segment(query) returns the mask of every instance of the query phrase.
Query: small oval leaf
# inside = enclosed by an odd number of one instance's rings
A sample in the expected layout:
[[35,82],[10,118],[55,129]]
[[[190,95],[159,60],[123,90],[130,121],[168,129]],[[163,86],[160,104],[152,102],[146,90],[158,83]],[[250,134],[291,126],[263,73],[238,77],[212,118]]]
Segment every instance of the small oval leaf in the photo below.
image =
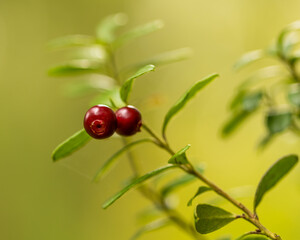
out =
[[127,42],[133,39],[138,38],[151,33],[162,28],[164,25],[163,21],[159,20],[155,20],[153,21],[137,27],[125,33],[116,39],[113,44],[114,47],[119,47],[126,43]]
[[240,108],[240,104],[245,96],[246,96],[247,92],[247,91],[243,89],[243,90],[238,91],[232,99],[230,103],[230,110],[234,110],[238,108]]
[[233,239],[229,236],[223,236],[221,237],[220,237],[214,240],[231,240]]
[[264,51],[262,50],[255,50],[250,52],[249,52],[245,54],[235,63],[234,68],[236,70],[238,70],[248,65],[249,64],[254,62],[258,60],[263,58],[265,55]]
[[294,105],[298,107],[300,107],[300,84],[292,84],[289,90],[288,95],[288,100]]
[[168,170],[178,167],[174,165],[168,165],[152,171],[136,179],[130,184],[128,185],[112,197],[101,206],[105,209],[109,207],[111,205],[128,191],[132,188],[141,183],[142,183],[147,180]]
[[52,156],[53,161],[56,161],[60,159],[68,156],[74,152],[78,150],[86,144],[92,138],[86,133],[85,129],[82,129],[63,142],[53,151]]
[[135,74],[125,81],[123,85],[121,86],[120,93],[121,98],[126,104],[128,100],[128,98],[132,88],[133,82],[136,78],[141,76],[151,71],[154,71],[155,67],[154,65],[150,64],[148,65],[147,65],[138,70]]
[[192,55],[192,50],[189,48],[180,48],[182,49],[177,49],[162,53],[157,55],[138,63],[131,66],[129,66],[122,70],[122,73],[134,72],[138,69],[148,64],[152,64],[156,66],[160,66],[180,61],[187,59]]
[[253,234],[254,235],[244,235],[236,239],[237,240],[243,240],[241,239],[246,240],[266,240],[270,239],[261,235],[257,235]]
[[203,193],[208,191],[213,190],[209,187],[204,186],[200,186],[194,196],[188,201],[187,206],[192,206],[192,203],[194,199]]
[[[86,79],[86,78],[75,81],[69,82],[63,86],[63,93],[65,96],[74,98],[89,95],[95,93],[104,92],[114,87],[114,81],[113,79],[109,77],[104,75],[101,75],[94,78],[90,78]],[[95,103],[93,106],[96,105]]]
[[262,91],[259,91],[251,93],[243,97],[242,102],[242,108],[246,111],[252,111],[256,110],[259,106],[262,99],[263,95]]
[[98,72],[102,69],[103,65],[102,61],[100,61],[93,59],[75,59],[77,60],[72,60],[64,64],[50,68],[48,72],[49,76],[62,76],[78,74],[93,73]]
[[220,208],[206,204],[200,204],[196,207],[195,218],[195,226],[197,231],[202,234],[205,234],[213,232],[221,228],[236,219],[236,216],[232,213],[226,211]]
[[196,82],[179,100],[173,105],[166,115],[164,121],[162,128],[162,133],[164,137],[165,135],[166,128],[170,120],[186,105],[189,100],[195,96],[198,91],[199,91],[211,82],[218,76],[220,75],[216,74],[213,74],[206,77],[200,81]]
[[180,187],[191,182],[196,179],[193,175],[187,174],[185,174],[185,175],[172,181],[163,187],[160,192],[163,197],[165,197]]
[[115,31],[120,27],[126,24],[127,22],[127,15],[123,13],[118,13],[106,17],[105,19],[100,22],[96,29],[96,36],[99,41],[107,44],[112,43],[115,39]]
[[[162,196],[165,197],[169,194],[176,190],[180,187],[193,181],[194,180],[196,180],[196,177],[192,175],[188,174],[186,174],[182,176],[171,181],[162,188],[161,193]],[[204,173],[204,167],[203,165],[199,165],[195,167],[197,171],[198,172],[202,174]]]
[[286,36],[292,31],[296,31],[300,29],[300,20],[293,22],[286,26],[279,35],[277,39],[277,46],[279,53],[285,57],[287,57],[288,52],[285,50],[289,50],[286,43]]
[[273,112],[269,112],[266,117],[266,125],[269,132],[269,133],[273,134],[281,132],[285,130],[291,125],[292,121],[292,113],[288,111],[271,111]]
[[68,35],[70,36],[66,36],[54,39],[50,41],[47,45],[49,48],[54,49],[58,49],[70,47],[84,46],[88,46],[96,43],[96,39],[93,37],[85,35]]
[[270,168],[265,174],[262,178],[257,188],[254,201],[254,211],[256,211],[257,206],[258,206],[265,194],[267,192],[275,186],[298,162],[298,156],[296,155],[290,155],[283,157],[280,159],[272,166]]
[[242,123],[243,122],[250,116],[252,112],[242,111],[238,111],[240,112],[234,113],[234,114],[225,124],[223,127],[222,132],[222,136],[225,137],[229,136],[232,133],[239,127]]
[[93,177],[93,181],[97,182],[108,170],[112,168],[118,158],[119,157],[125,152],[129,149],[141,143],[149,142],[153,142],[152,141],[151,139],[142,139],[130,143],[126,145],[110,157],[102,166],[97,172],[94,178]]
[[245,90],[247,89],[255,86],[255,84],[259,84],[267,80],[275,78],[277,79],[279,78],[283,78],[287,76],[286,71],[282,66],[281,66],[273,65],[275,66],[270,66],[262,68],[254,72],[251,76],[247,78],[239,85],[238,89],[241,91],[241,90]]
[[245,234],[244,234],[236,239],[234,240],[243,240],[241,239],[248,240],[265,240],[270,239],[261,235],[259,234],[261,233],[254,234],[256,233],[247,233]]
[[159,219],[151,222],[145,225],[136,232],[130,239],[131,240],[135,240],[140,238],[143,234],[156,230],[160,229],[169,225],[170,223],[171,225],[171,221],[170,219],[162,218],[164,219]]

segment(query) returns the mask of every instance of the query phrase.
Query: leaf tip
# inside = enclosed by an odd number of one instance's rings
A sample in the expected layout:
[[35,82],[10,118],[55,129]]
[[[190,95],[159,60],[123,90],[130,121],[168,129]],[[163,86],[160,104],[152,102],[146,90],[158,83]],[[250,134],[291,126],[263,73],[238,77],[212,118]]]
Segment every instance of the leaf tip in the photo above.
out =
[[55,162],[57,161],[57,159],[54,152],[53,152],[51,156],[52,161]]
[[102,204],[102,209],[106,210],[110,205],[106,202]]
[[57,153],[58,147],[56,147],[53,151],[51,155],[51,158],[53,162],[57,162],[58,159],[59,161],[59,156],[58,158]]

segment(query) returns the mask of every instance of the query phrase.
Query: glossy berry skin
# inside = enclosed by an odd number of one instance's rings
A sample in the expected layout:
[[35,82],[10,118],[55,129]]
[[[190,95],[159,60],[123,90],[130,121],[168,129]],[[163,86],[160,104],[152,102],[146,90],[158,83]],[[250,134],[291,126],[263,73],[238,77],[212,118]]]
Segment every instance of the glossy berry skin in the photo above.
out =
[[116,116],[113,110],[107,106],[105,105],[98,105],[91,107],[86,113],[84,119],[84,127],[87,133],[92,137],[98,139],[102,139],[107,138],[113,135],[117,127],[117,121]]
[[133,135],[138,132],[139,132],[142,125],[141,115],[139,111],[135,108],[134,107],[129,105],[129,106],[124,107],[117,110],[116,113],[117,122],[118,126],[116,132],[120,135],[125,136],[129,136]]

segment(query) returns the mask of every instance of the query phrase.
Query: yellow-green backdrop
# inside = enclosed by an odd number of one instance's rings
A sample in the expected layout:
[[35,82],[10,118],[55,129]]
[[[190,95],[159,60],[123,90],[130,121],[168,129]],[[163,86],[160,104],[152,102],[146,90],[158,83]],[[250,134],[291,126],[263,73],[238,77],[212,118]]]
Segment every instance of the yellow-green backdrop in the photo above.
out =
[[[208,87],[171,122],[168,131],[170,142],[177,150],[188,143],[192,145],[189,154],[194,162],[205,161],[207,168],[206,175],[226,189],[244,185],[256,185],[267,167],[284,154],[299,153],[300,139],[292,135],[284,135],[264,151],[260,153],[255,150],[255,145],[264,132],[263,122],[260,115],[253,118],[232,137],[224,141],[220,136],[220,128],[228,115],[227,104],[242,75],[232,73],[232,64],[245,51],[265,47],[285,25],[300,18],[300,1],[294,0],[207,0],[129,0],[125,1],[87,0],[0,0],[0,75],[1,91],[0,98],[1,110],[0,127],[1,131],[0,190],[0,238],[4,240],[85,240],[128,239],[137,228],[135,216],[140,210],[149,205],[136,191],[131,191],[108,210],[101,210],[101,203],[120,188],[120,184],[129,177],[131,173],[125,158],[121,158],[117,167],[99,184],[91,183],[90,178],[103,161],[121,146],[117,139],[106,141],[94,141],[79,152],[57,164],[51,163],[51,152],[57,144],[82,127],[82,119],[87,107],[88,99],[67,99],[61,93],[61,85],[68,80],[49,78],[46,73],[47,68],[57,61],[56,54],[48,52],[45,46],[46,42],[55,37],[74,33],[92,34],[98,21],[106,15],[122,11],[129,15],[129,27],[155,19],[162,19],[166,25],[164,29],[129,44],[118,53],[119,65],[126,65],[166,50],[187,46],[194,50],[194,55],[190,60],[163,67],[135,84],[132,99],[138,105],[144,97],[152,94],[165,96],[159,106],[142,110],[144,119],[158,132],[165,112],[187,87],[204,76],[214,72],[220,73],[221,77]],[[272,230],[280,233],[285,240],[300,240],[299,218],[300,174],[299,167],[265,198],[259,209],[262,221]],[[145,171],[164,164],[169,156],[147,145],[136,148],[134,154],[141,162]],[[144,236],[144,239],[190,239],[176,227],[170,227]],[[191,221],[194,209],[185,207],[185,203],[197,188],[197,182],[180,191],[179,209]],[[252,228],[249,224],[238,221],[211,235],[211,237],[229,234],[236,236]],[[234,210],[229,204],[222,204],[226,209]],[[251,197],[244,202],[250,206]],[[203,200],[213,197],[209,193]]]

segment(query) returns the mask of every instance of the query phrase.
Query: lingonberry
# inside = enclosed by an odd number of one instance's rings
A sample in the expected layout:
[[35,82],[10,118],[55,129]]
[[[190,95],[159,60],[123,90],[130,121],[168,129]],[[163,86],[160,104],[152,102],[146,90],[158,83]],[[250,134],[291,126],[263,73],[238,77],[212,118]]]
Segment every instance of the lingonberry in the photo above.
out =
[[140,129],[142,125],[141,115],[140,113],[135,107],[131,106],[127,106],[122,108],[121,108],[116,111],[117,125],[118,125],[116,131],[119,135],[128,136],[134,135],[136,132],[140,131]]
[[105,105],[97,105],[90,108],[85,115],[84,120],[84,127],[87,133],[94,138],[98,139],[102,139],[110,137],[115,131],[117,127],[117,123],[116,116],[113,110],[107,106]]

